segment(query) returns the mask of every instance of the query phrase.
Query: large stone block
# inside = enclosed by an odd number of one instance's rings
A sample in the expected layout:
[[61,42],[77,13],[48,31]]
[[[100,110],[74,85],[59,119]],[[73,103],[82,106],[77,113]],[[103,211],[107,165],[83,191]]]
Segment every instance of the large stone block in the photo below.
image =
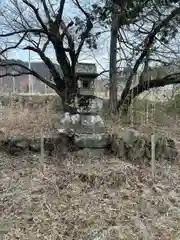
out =
[[85,148],[81,149],[77,151],[76,150],[75,157],[77,157],[83,159],[84,162],[84,159],[86,163],[87,161],[99,158],[102,158],[103,157],[105,153],[105,149],[103,148],[102,150],[101,148],[97,149],[88,148]]
[[106,148],[108,146],[109,142],[109,134],[105,133],[101,133],[97,134],[98,133],[87,134],[83,134],[84,133],[80,134],[76,134],[74,138],[75,145],[76,145],[80,148]]
[[105,126],[104,122],[100,116],[98,115],[93,116],[91,115],[81,115],[80,120],[80,124],[83,126],[92,126],[97,125],[95,126],[103,127]]
[[120,135],[120,136],[124,141],[126,143],[129,145],[131,145],[135,143],[140,136],[140,133],[137,131],[133,129],[129,128],[126,128],[122,129],[122,130],[119,135]]

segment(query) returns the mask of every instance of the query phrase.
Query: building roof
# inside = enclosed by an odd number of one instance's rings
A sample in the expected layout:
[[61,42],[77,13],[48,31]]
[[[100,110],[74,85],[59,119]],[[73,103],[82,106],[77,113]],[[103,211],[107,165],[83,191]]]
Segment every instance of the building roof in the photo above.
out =
[[[14,77],[10,76],[0,77],[0,88],[4,89],[4,91],[12,91],[15,83],[15,88],[17,89],[21,89],[25,82],[29,82],[29,72],[25,70],[20,66],[16,65],[18,66],[10,66],[0,67],[0,76],[4,73],[9,73],[18,72],[22,72],[23,74],[19,76]],[[31,68],[44,78],[50,80],[52,76],[47,66],[41,61],[32,61],[31,64]],[[33,79],[34,84],[33,84],[35,93],[36,92],[44,92],[45,88],[44,83],[43,83],[34,77],[32,75],[31,79]],[[96,66],[92,64],[87,64],[89,63],[84,64],[84,69],[83,67],[83,63],[81,63],[80,66],[77,65],[78,70],[86,70],[86,68],[89,73],[87,74],[89,74],[93,72],[93,76],[95,74],[92,70],[96,69]],[[1,60],[1,62],[3,61],[5,64],[6,62],[10,63],[18,63],[27,67],[28,67],[29,63],[19,60],[9,59],[11,60]],[[54,63],[55,66],[59,73],[61,77],[63,77],[63,73],[61,67],[56,63]]]
[[[36,71],[38,74],[44,78],[50,78],[52,76],[48,68],[45,64],[44,62],[40,61],[32,61],[30,64],[32,70]],[[15,66],[11,67],[6,67],[6,71],[8,72],[12,72],[14,71],[26,73],[26,72],[22,67],[18,66]],[[19,63],[27,67],[29,66],[29,64],[28,62],[24,62],[19,60],[15,60],[11,59],[13,60],[5,60],[4,63],[6,62],[11,63]],[[54,63],[56,64],[54,64],[56,68],[61,76],[63,75],[61,68],[58,64]],[[4,69],[4,67],[1,67],[1,69]],[[28,75],[28,70],[27,73]]]
[[[51,78],[52,75],[51,74],[48,68],[43,61],[31,61],[30,63],[31,69],[38,73],[38,74],[44,78]],[[78,63],[76,67],[76,71],[80,74],[85,72],[85,74],[89,74],[96,75],[97,73],[96,65],[91,63]],[[13,71],[24,72],[26,73],[26,72],[22,67],[18,66],[15,66],[11,67],[6,67],[6,71],[12,73]],[[18,63],[24,65],[24,66],[29,67],[29,63],[28,62],[24,62],[20,60],[17,60],[12,59],[8,60],[1,60],[5,63]],[[54,65],[62,78],[63,74],[63,73],[61,68],[59,64],[55,63],[54,64]],[[2,69],[4,69],[4,67],[0,67],[0,71]],[[28,75],[28,70],[27,72]]]

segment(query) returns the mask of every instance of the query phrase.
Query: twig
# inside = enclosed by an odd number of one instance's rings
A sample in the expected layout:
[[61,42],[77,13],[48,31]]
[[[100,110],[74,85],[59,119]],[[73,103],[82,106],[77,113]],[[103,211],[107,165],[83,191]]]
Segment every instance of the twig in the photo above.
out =
[[152,175],[153,185],[155,181],[155,175],[156,167],[155,152],[155,134],[152,134],[151,137],[151,169]]
[[41,152],[40,163],[40,167],[43,174],[44,171],[44,136],[43,127],[41,130]]

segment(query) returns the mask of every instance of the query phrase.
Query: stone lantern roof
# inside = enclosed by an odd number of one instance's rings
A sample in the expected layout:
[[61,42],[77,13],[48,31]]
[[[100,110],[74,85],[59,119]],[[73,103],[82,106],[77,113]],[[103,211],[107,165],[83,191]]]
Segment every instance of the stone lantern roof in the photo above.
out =
[[77,72],[77,75],[80,77],[90,78],[95,79],[97,77],[98,77],[99,74],[94,72]]

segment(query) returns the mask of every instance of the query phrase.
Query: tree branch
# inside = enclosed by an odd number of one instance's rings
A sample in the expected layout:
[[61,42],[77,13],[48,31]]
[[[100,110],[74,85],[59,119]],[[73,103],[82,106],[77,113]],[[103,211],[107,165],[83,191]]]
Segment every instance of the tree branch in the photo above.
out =
[[76,63],[78,59],[78,58],[83,46],[86,39],[87,37],[88,39],[89,34],[93,27],[93,22],[92,24],[91,16],[83,9],[79,3],[79,2],[80,1],[76,0],[75,1],[78,7],[82,12],[85,15],[87,23],[86,21],[86,28],[81,35],[81,40],[77,49],[76,54]]
[[43,21],[38,12],[38,10],[34,5],[30,3],[26,0],[23,0],[23,2],[33,10],[35,14],[37,19],[46,33],[48,34],[48,30],[46,26]]
[[4,49],[0,52],[0,57],[2,55],[9,50],[14,49],[15,49],[21,44],[25,37],[26,37],[27,33],[25,32],[21,39],[18,41],[16,45],[9,47],[8,47]]
[[105,70],[101,71],[98,75],[98,77],[106,73],[109,73],[110,70]]
[[160,24],[159,24],[149,33],[144,42],[145,42],[145,46],[143,51],[140,56],[137,60],[131,73],[128,79],[125,87],[122,93],[121,98],[118,103],[117,106],[118,111],[121,105],[122,106],[124,102],[124,101],[128,94],[132,83],[133,76],[136,74],[139,67],[142,63],[147,54],[148,54],[149,50],[153,43],[156,36],[164,26],[168,26],[167,25],[174,17],[180,13],[180,7],[175,9],[163,20],[162,20]]
[[42,48],[42,52],[44,53],[46,51],[47,47],[48,46],[50,41],[49,42],[49,38],[44,44]]
[[116,4],[122,9],[125,7],[133,7],[133,0],[114,0],[112,1]]
[[30,46],[26,47],[25,46],[24,50],[30,50],[35,52],[40,56],[42,60],[48,68],[51,74],[53,75],[54,81],[59,90],[62,91],[64,90],[64,82],[60,75],[59,74],[51,60],[44,54],[45,53],[40,50],[42,49],[32,47]]
[[7,37],[23,33],[36,33],[37,34],[42,33],[46,33],[41,29],[24,29],[20,30],[4,34],[0,34],[0,37]]
[[130,90],[128,95],[131,96],[130,101],[131,102],[133,98],[137,97],[140,94],[145,91],[147,91],[153,88],[162,87],[166,86],[167,85],[176,84],[180,83],[180,73],[175,73],[177,74],[173,74],[167,75],[167,76],[163,78],[159,78],[149,81],[147,81],[147,80],[142,83],[139,84],[135,87]]
[[27,73],[23,72],[21,73],[15,73],[17,74],[10,73],[0,74],[0,78],[2,78],[8,76],[15,77],[23,75],[27,75]]
[[60,24],[60,23],[62,20],[62,16],[64,8],[65,2],[65,0],[60,0],[60,5],[57,16],[56,17],[56,23],[59,24]]
[[41,1],[43,5],[44,11],[49,22],[53,21],[52,20],[50,16],[50,13],[46,3],[46,0],[41,0]]
[[[64,75],[68,76],[71,72],[72,68],[71,68],[69,60],[66,54],[66,51],[68,50],[73,61],[72,55],[73,56],[72,54],[74,47],[73,45],[74,43],[72,39],[72,36],[68,33],[67,28],[61,18],[62,18],[62,14],[65,2],[64,0],[61,0],[60,7],[55,21],[49,23],[49,31],[48,35],[49,39],[52,43],[55,51],[57,60],[61,67],[63,71]],[[72,51],[69,51],[70,49],[65,49],[63,45],[63,34],[67,36],[68,41]],[[60,35],[59,30],[60,26],[64,32],[62,35]]]
[[49,87],[53,89],[59,94],[60,94],[60,92],[58,88],[57,88],[55,84],[52,83],[45,79],[35,71],[34,71],[31,69],[30,69],[23,64],[19,63],[14,63],[16,62],[11,63],[7,61],[3,62],[5,61],[0,61],[0,67],[4,67],[5,68],[10,67],[14,68],[12,67],[18,66],[22,68],[28,72],[19,72],[18,75],[10,73],[8,73],[0,75],[0,77],[11,76],[16,75],[14,76],[19,76],[20,73],[20,75],[24,74],[22,75],[26,74],[24,75],[30,74],[34,76],[42,82],[49,86]]
[[[68,51],[69,53],[71,58],[72,64],[73,67],[75,64],[75,48],[74,41],[71,35],[68,30],[68,28],[72,26],[74,23],[72,21],[66,26],[64,22],[65,21],[61,21],[60,25],[63,31],[63,33],[61,37],[62,37],[62,39],[64,34],[67,38],[69,47]],[[64,48],[65,51],[67,51],[67,50],[68,49]]]

